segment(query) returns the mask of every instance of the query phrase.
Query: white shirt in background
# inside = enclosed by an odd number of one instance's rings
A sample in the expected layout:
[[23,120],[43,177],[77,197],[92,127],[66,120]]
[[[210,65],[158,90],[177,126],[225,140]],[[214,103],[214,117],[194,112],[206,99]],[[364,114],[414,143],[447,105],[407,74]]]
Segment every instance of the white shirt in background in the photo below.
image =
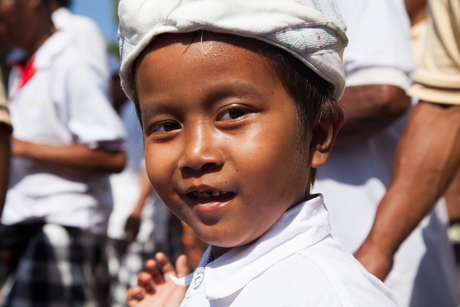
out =
[[71,13],[67,8],[61,7],[52,13],[52,20],[56,28],[59,30],[68,32],[72,34],[77,45],[80,49],[88,54],[97,64],[106,78],[110,78],[110,73],[107,56],[107,44],[105,39],[100,31],[98,26],[91,18],[84,16]]

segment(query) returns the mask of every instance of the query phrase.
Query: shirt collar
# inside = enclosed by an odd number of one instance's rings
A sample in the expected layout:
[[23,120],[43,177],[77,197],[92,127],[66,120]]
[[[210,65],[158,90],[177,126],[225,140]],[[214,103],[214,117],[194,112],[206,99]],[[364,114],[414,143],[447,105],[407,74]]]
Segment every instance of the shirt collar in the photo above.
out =
[[52,20],[56,27],[60,29],[60,25],[64,24],[68,24],[70,19],[72,19],[73,15],[70,10],[64,7],[60,7],[59,9],[55,10],[52,14]]
[[43,69],[49,68],[52,64],[56,57],[66,49],[68,45],[72,44],[72,37],[70,34],[58,31],[47,39],[33,55],[27,63],[23,66],[19,63],[13,64],[13,66],[17,72],[18,77],[9,94],[9,100],[13,101],[16,95],[26,84],[29,81],[35,76],[36,71]]
[[[256,277],[278,262],[305,248],[318,242],[330,234],[331,230],[328,217],[328,213],[323,201],[322,195],[318,194],[317,196],[289,210],[261,237],[252,244],[234,248],[215,260],[207,264],[210,252],[210,247],[204,254],[199,267],[193,274],[200,274],[201,281],[199,286],[204,287],[204,291],[208,300],[223,298],[235,293]],[[183,279],[172,278],[177,284],[188,285],[196,278],[191,274]],[[191,286],[187,292],[186,297],[194,296],[194,290]],[[203,288],[198,291],[203,292]]]

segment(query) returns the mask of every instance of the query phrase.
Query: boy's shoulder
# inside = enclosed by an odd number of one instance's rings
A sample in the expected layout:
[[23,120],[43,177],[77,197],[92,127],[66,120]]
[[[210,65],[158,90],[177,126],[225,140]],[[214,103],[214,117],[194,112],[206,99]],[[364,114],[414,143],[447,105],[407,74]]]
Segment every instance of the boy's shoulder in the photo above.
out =
[[309,259],[300,253],[296,253],[280,261],[249,282],[242,290],[235,299],[234,304],[237,306],[250,302],[251,306],[342,306],[340,303],[340,294],[336,292],[328,277],[324,273],[321,267],[316,264],[314,260]]
[[256,305],[261,305],[318,306],[398,306],[397,300],[388,288],[379,280],[366,271],[356,260],[338,241],[330,235],[323,240],[312,246],[306,248],[278,262],[247,284],[235,299],[235,301],[247,302],[253,300]]

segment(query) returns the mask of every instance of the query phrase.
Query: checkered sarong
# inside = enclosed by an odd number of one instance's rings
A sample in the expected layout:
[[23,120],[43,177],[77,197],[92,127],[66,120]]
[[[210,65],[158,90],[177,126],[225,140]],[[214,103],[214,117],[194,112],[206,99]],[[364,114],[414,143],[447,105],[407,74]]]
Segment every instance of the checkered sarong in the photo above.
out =
[[152,241],[145,243],[134,242],[128,245],[120,240],[109,239],[107,250],[110,280],[110,307],[123,307],[127,306],[126,299],[126,294],[129,288],[137,286],[137,276],[144,268],[145,261],[154,258],[157,248]]
[[105,261],[102,251],[104,247],[104,239],[91,233],[81,231],[81,229],[51,224],[45,224],[37,234],[31,238],[23,254],[19,259],[16,269],[8,278],[1,292],[0,306],[36,307],[55,306],[64,307],[71,306],[94,307],[106,306],[105,290],[99,279],[107,279],[103,265]]
[[134,242],[128,245],[124,242],[120,240],[109,239],[107,246],[107,254],[109,267],[110,283],[110,307],[127,307],[126,295],[129,288],[137,286],[137,278],[139,273],[145,269],[144,265],[147,260],[154,258],[157,251],[163,251],[173,263],[181,253],[180,238],[180,229],[174,229],[178,227],[170,227],[168,230],[168,242],[155,242],[153,236],[148,240],[142,243]]

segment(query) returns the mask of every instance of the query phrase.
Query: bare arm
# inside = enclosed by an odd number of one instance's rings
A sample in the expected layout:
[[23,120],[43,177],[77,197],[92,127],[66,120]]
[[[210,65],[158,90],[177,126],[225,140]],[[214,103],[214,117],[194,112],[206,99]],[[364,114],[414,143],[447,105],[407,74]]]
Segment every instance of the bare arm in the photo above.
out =
[[438,199],[444,193],[460,164],[460,106],[445,106],[421,102],[414,108],[409,117],[397,148],[389,187],[379,206],[372,229],[362,246],[354,255],[372,274],[383,280],[391,269],[393,258],[400,245],[431,210]]
[[390,125],[402,115],[410,105],[410,99],[401,88],[390,85],[365,85],[357,86],[347,87],[340,102],[343,106],[344,110],[345,118],[344,124],[338,135],[336,142],[340,147],[341,143],[359,140],[372,135],[380,131]]
[[449,186],[444,196],[445,196],[446,204],[449,218],[451,223],[455,223],[460,221],[460,167],[457,172]]
[[145,168],[143,168],[140,174],[141,178],[140,182],[141,188],[140,195],[136,205],[132,212],[128,218],[125,225],[125,240],[128,242],[134,241],[136,238],[140,228],[141,222],[141,216],[143,208],[145,207],[146,201],[153,189],[153,188],[147,175]]
[[5,198],[8,187],[9,164],[10,152],[10,128],[4,124],[0,124],[0,217],[2,212]]
[[126,157],[124,151],[112,152],[100,149],[93,150],[82,144],[76,144],[68,146],[54,146],[31,143],[22,141],[12,138],[12,153],[13,155],[26,157],[66,167],[88,171],[107,173],[117,173],[122,171],[124,167]]
[[416,24],[417,22],[426,18],[426,9],[425,11],[426,5],[426,0],[405,0],[405,6],[408,14],[411,20],[412,25]]

